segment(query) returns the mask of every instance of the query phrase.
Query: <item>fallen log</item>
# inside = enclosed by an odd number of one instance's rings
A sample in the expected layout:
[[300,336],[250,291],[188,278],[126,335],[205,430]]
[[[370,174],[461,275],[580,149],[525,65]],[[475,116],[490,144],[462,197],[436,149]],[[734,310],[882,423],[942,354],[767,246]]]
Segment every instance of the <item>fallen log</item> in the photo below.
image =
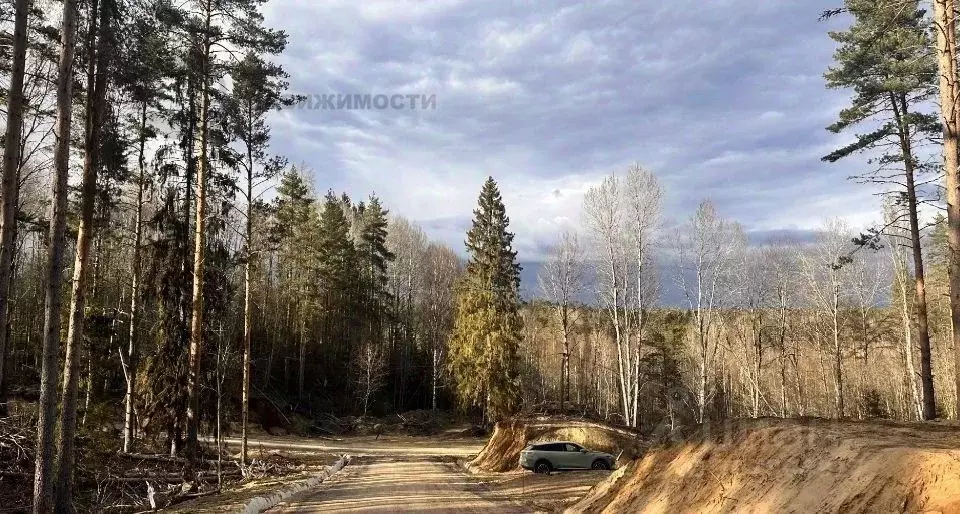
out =
[[[118,452],[116,456],[120,457],[135,460],[158,462],[164,462],[174,464],[187,464],[188,460],[184,457],[165,455],[167,454],[144,454],[134,453]],[[216,466],[219,462],[214,459],[202,459],[201,462],[211,466]],[[239,462],[232,459],[218,461],[222,464],[235,463],[239,466]]]
[[[102,480],[105,482],[148,482],[167,483],[188,482],[192,480],[185,479],[184,474],[170,473],[165,474],[132,476],[123,476],[107,477]],[[203,473],[198,475],[194,480],[204,482],[217,481],[219,474],[215,473]],[[222,471],[219,475],[221,477],[239,477],[242,475],[241,470]]]

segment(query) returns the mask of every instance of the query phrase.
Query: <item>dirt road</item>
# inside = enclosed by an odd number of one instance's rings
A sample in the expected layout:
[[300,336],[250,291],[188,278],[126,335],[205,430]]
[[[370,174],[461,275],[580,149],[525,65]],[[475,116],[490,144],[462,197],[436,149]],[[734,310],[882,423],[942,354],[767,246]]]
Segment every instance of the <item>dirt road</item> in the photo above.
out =
[[[385,435],[380,437],[368,436],[330,439],[313,439],[293,437],[254,437],[249,440],[249,447],[251,452],[278,450],[301,452],[320,452],[338,454],[387,456],[418,455],[441,456],[465,458],[478,453],[485,443],[485,439],[469,437],[417,437],[401,435]],[[224,444],[235,450],[239,448],[240,440],[235,437],[224,437]],[[215,441],[211,438],[203,438],[209,445]]]
[[454,512],[458,514],[531,512],[528,508],[498,496],[469,476],[453,461],[435,457],[399,457],[371,456],[356,460],[320,487],[280,505],[268,512],[285,513],[339,512],[343,513],[378,512]]

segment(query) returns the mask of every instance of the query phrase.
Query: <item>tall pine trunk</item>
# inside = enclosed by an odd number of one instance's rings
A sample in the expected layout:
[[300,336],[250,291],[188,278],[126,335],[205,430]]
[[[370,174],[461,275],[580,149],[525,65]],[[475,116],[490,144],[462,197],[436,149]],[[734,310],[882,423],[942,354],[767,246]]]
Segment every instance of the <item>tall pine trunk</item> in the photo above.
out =
[[63,0],[63,19],[60,25],[60,60],[57,70],[57,105],[56,144],[53,158],[55,174],[51,198],[50,231],[47,249],[46,288],[44,303],[43,336],[43,361],[40,382],[39,416],[37,422],[37,449],[33,489],[33,512],[44,514],[53,510],[53,436],[57,415],[56,390],[60,364],[60,308],[62,301],[63,272],[66,249],[67,209],[67,179],[70,174],[70,124],[73,113],[73,63],[74,45],[77,29],[77,0]]
[[[955,0],[933,0],[939,79],[941,115],[943,126],[944,168],[948,225],[947,235],[949,248],[948,270],[949,278],[951,322],[951,331],[956,369],[954,378],[958,390],[960,390],[960,154],[960,136],[958,124],[957,100],[960,89],[957,82]],[[960,413],[960,394],[957,394],[955,410]]]
[[897,120],[900,146],[903,158],[910,232],[915,278],[915,291],[914,306],[917,318],[918,342],[920,349],[920,372],[922,395],[922,419],[929,420],[936,418],[936,404],[932,374],[931,353],[925,285],[925,277],[918,214],[918,204],[915,180],[915,164],[909,122],[909,114],[905,96],[891,94],[891,104]]
[[105,105],[106,71],[109,60],[106,37],[110,14],[108,6],[93,0],[91,4],[91,29],[87,43],[89,60],[86,105],[85,155],[81,191],[80,218],[78,231],[64,365],[61,422],[57,446],[59,456],[55,496],[57,512],[72,512],[73,473],[79,378],[79,351],[84,335],[86,281],[89,274],[90,249],[95,228],[93,217],[95,205],[102,125],[101,121]]
[[208,128],[209,122],[211,41],[210,35],[212,0],[207,0],[205,4],[204,41],[201,76],[200,145],[199,157],[196,175],[196,208],[192,300],[192,312],[189,351],[189,365],[187,387],[187,450],[190,457],[195,460],[199,455],[199,387],[203,341],[204,287],[205,224],[206,208],[206,176],[208,172]]
[[53,439],[56,416],[56,391],[59,366],[61,311],[64,262],[66,242],[65,238],[66,224],[71,129],[74,49],[77,20],[77,9],[76,0],[64,0],[61,27],[61,40],[57,84],[57,99],[56,142],[54,152],[55,177],[52,188],[52,205],[45,277],[46,281],[42,363],[34,489],[34,512],[44,514],[53,510],[53,464],[54,456]]
[[7,122],[2,175],[0,182],[0,417],[7,413],[5,389],[5,361],[8,333],[9,299],[13,272],[14,238],[19,197],[18,175],[21,152],[21,144],[24,108],[24,96],[23,92],[27,41],[27,23],[30,0],[16,0],[13,42],[13,56],[7,110]]

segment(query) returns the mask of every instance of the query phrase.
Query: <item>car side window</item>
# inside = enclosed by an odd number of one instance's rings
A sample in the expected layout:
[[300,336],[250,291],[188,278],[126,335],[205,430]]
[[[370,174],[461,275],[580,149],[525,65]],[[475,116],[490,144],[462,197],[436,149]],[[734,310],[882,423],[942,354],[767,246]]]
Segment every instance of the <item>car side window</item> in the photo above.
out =
[[564,451],[564,445],[562,444],[552,444],[546,449],[549,451],[553,451],[560,452]]
[[565,450],[568,452],[579,452],[580,450],[581,449],[577,446],[572,444],[565,444]]

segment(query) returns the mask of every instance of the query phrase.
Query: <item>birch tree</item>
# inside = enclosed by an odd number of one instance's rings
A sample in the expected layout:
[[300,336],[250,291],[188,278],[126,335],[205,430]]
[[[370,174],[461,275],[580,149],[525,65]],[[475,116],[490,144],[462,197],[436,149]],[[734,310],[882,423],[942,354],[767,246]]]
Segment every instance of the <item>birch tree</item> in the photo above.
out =
[[425,260],[427,264],[422,280],[424,295],[421,311],[425,317],[430,348],[431,374],[430,378],[431,392],[431,409],[438,410],[438,393],[441,383],[449,336],[454,326],[455,286],[462,274],[464,266],[459,257],[449,248],[436,243],[430,243],[427,247]]
[[631,416],[632,426],[640,426],[639,413],[641,374],[640,370],[648,311],[653,307],[659,296],[659,276],[653,251],[657,243],[663,199],[663,190],[654,173],[636,164],[629,168],[626,178],[626,205],[629,222],[628,229],[635,257],[633,264],[636,284],[634,292],[635,302],[631,305],[633,313],[636,333],[634,347],[629,349],[630,360]]
[[816,245],[800,253],[801,268],[804,275],[809,299],[830,334],[834,391],[834,416],[839,419],[845,416],[843,356],[845,348],[841,336],[842,325],[841,314],[841,307],[848,302],[849,297],[848,284],[852,250],[851,236],[845,224],[838,220],[829,220],[818,234]]
[[732,285],[730,272],[736,257],[746,244],[746,238],[741,227],[720,217],[711,201],[703,200],[696,212],[676,235],[677,277],[689,309],[693,312],[694,324],[694,347],[696,372],[695,383],[696,419],[700,424],[706,420],[708,407],[715,393],[711,376],[717,352],[716,342],[711,340],[711,333],[719,323],[719,310],[730,297]]
[[619,391],[624,420],[627,425],[632,425],[632,384],[630,380],[631,367],[628,362],[631,335],[624,317],[628,303],[626,292],[628,287],[627,258],[628,243],[625,222],[625,210],[621,183],[617,175],[609,175],[597,186],[588,190],[584,198],[583,213],[586,225],[594,241],[594,255],[591,256],[595,265],[596,293],[601,307],[610,319],[613,327],[616,352]]
[[916,367],[914,360],[915,349],[912,318],[910,310],[910,272],[907,260],[907,249],[910,238],[908,229],[903,224],[902,207],[888,200],[884,205],[884,218],[887,228],[884,232],[885,238],[885,245],[890,248],[889,254],[892,262],[893,270],[892,292],[894,297],[892,303],[899,311],[903,334],[902,340],[903,344],[902,353],[904,358],[905,380],[910,393],[916,419],[924,419],[921,385],[918,380],[921,376]]
[[571,344],[570,340],[572,325],[576,320],[577,310],[574,304],[583,284],[583,257],[577,234],[565,230],[561,235],[559,243],[552,249],[550,255],[538,274],[538,282],[542,293],[552,304],[559,325],[562,348],[561,363],[561,386],[560,411],[565,412],[565,405],[569,398]]

